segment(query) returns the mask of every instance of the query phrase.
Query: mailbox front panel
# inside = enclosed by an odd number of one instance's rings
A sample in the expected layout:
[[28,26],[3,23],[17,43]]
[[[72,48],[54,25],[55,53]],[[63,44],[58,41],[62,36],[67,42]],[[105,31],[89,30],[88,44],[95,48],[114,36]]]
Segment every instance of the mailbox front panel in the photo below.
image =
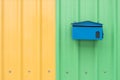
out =
[[75,40],[102,40],[103,36],[103,29],[100,27],[73,27],[72,30],[72,39]]

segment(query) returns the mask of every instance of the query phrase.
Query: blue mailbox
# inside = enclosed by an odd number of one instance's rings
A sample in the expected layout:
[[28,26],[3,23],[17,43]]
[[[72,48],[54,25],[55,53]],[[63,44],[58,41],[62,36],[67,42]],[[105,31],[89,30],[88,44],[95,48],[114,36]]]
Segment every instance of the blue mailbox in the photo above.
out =
[[82,22],[72,23],[72,39],[77,40],[102,40],[103,38],[103,27],[101,26],[104,26],[100,23],[93,22],[89,21],[84,21]]

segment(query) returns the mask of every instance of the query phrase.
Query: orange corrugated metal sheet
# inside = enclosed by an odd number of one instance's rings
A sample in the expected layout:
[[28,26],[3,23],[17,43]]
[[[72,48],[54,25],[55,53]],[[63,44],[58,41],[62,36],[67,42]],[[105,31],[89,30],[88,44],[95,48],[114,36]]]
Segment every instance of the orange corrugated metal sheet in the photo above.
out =
[[55,0],[0,0],[0,80],[55,80]]

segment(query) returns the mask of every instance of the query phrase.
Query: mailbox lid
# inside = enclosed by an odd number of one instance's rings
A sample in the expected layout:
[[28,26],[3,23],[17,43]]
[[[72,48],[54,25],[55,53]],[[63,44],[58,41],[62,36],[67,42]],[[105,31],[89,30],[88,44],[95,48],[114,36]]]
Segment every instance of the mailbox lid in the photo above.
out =
[[90,21],[82,21],[84,22],[80,22],[72,23],[73,28],[74,27],[102,27],[102,24],[100,23],[98,23]]

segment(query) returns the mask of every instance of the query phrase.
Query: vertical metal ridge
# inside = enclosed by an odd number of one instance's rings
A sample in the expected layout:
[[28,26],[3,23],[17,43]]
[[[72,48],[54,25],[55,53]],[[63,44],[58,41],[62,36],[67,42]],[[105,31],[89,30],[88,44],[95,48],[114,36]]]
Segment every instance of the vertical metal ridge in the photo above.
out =
[[[115,5],[114,9],[115,7],[114,11],[115,10],[114,18],[115,16],[114,20],[115,19],[114,23],[115,22],[114,30],[115,28],[114,33],[114,39],[115,37],[114,42],[114,53],[115,51],[114,56],[114,76],[115,74],[114,79],[117,80],[118,80],[118,71],[117,73],[118,69],[118,61],[117,63],[118,57],[117,59],[118,53],[118,29],[117,31],[118,27],[118,16],[117,18],[118,14],[118,3],[117,5],[118,1],[119,0],[115,0],[115,1],[114,7]],[[113,1],[114,1],[114,0],[113,0]]]
[[[95,56],[96,67],[95,65],[96,71],[95,69],[96,75],[95,76],[96,80],[99,80],[98,75],[99,77],[98,72],[98,64],[99,66],[98,59],[98,55],[96,51],[96,48],[95,50],[96,58]],[[97,22],[99,22],[99,0],[97,0]],[[95,43],[96,43],[96,42],[95,41]]]
[[[96,71],[95,74],[96,72],[95,80],[99,80],[98,75],[99,77],[98,72],[99,66],[98,59],[98,55],[96,51],[96,47],[95,50],[95,63],[96,67],[95,65],[96,70],[94,71]],[[97,22],[99,22],[99,0],[97,0]],[[93,43],[96,44],[98,42]]]
[[22,73],[21,70],[22,72],[21,67],[21,21],[20,18],[21,18],[20,14],[21,16],[20,11],[21,13],[20,8],[21,10],[20,6],[21,8],[20,4],[21,6],[20,0],[17,0],[17,21],[18,33],[19,37],[17,38],[19,39],[18,42],[19,46],[18,44],[19,50],[18,49],[20,56],[20,80],[22,80],[21,73]]
[[[98,75],[98,64],[99,66],[98,59],[98,55],[96,51],[96,48],[95,51],[95,64],[96,62],[95,69],[96,67],[95,74],[96,72],[95,76],[95,80],[99,80]],[[99,0],[96,1],[97,3],[96,7],[97,5],[97,17],[96,15],[97,19],[96,21],[99,22]],[[94,45],[97,43],[95,42],[94,42]],[[94,47],[95,47],[95,46],[94,46]]]
[[113,37],[113,54],[114,52],[113,56],[113,60],[114,62],[113,63],[114,67],[113,65],[114,76],[114,80],[117,80],[117,33],[118,35],[117,30],[117,0],[113,0],[113,11],[114,9],[113,14],[113,19],[114,17],[113,22],[114,20],[113,27],[114,25],[113,30],[114,30]]
[[99,0],[97,0],[97,22],[99,22]]
[[44,1],[40,0],[40,39],[41,37],[40,42],[40,50],[41,48],[40,53],[40,65],[41,63],[40,70],[40,76],[41,74],[40,80],[44,79],[42,77],[42,2]]
[[117,39],[116,40],[116,47],[117,45],[116,50],[116,80],[118,80],[118,56],[117,58],[118,54],[118,48],[119,50],[118,43],[118,0],[116,0],[116,27],[117,25],[116,30],[116,35]]
[[[98,59],[98,53],[96,52],[96,48],[95,51],[95,74],[96,72],[95,76],[95,80],[99,80],[98,75],[99,77],[98,72],[98,64],[99,66]],[[98,42],[94,42],[94,45],[97,43]],[[96,46],[94,46],[94,47],[95,47]]]
[[78,0],[78,21],[80,21],[80,0]]
[[[80,41],[78,41],[78,75],[80,75]],[[80,14],[81,16],[80,11],[80,7],[81,9],[80,4],[80,0],[78,0],[78,21],[80,21]],[[78,76],[78,80],[80,80],[80,76]]]
[[96,55],[95,59],[96,67],[95,65],[96,71],[95,69],[96,77],[95,75],[96,79],[94,80],[99,80],[98,75],[99,77],[98,72],[98,67],[99,63],[98,62],[98,55],[95,49],[95,53]]
[[21,44],[20,46],[21,50],[20,48],[21,52],[21,80],[23,80],[23,0],[20,0],[20,28],[21,26],[20,31],[20,44]]
[[87,13],[87,6],[86,8],[87,4],[87,1],[85,0],[85,18],[87,15],[86,11]]
[[111,55],[114,57],[112,57],[113,63],[113,67],[112,65],[113,69],[113,79],[117,80],[116,79],[116,75],[115,77],[116,73],[116,67],[115,69],[116,65],[115,66],[116,62],[116,59],[115,61],[116,53],[116,39],[115,41],[116,37],[115,35],[116,33],[115,34],[116,29],[115,31],[116,27],[116,19],[115,21],[116,11],[115,13],[116,9],[114,11],[115,5],[115,0],[111,0],[112,3],[113,1],[112,8],[114,10],[112,14],[113,16],[113,25],[112,30],[113,28],[113,32],[112,37],[113,35],[112,42],[113,50],[110,51],[115,54]]
[[113,69],[113,79],[116,80],[116,38],[117,40],[116,35],[116,5],[115,7],[116,3],[116,0],[111,0],[112,3],[113,1],[112,7],[113,11],[112,16],[113,14],[113,25],[112,30],[113,28],[113,32],[112,37],[113,35],[112,44],[113,47],[112,52],[115,54],[112,54],[113,58],[112,56],[113,63],[113,67],[112,65]]
[[[98,63],[99,65],[98,60],[98,55],[96,51],[96,47],[95,49],[97,41],[96,43],[96,41],[93,43],[94,45],[95,50],[94,48],[95,58],[95,80],[99,80],[98,77]],[[96,1],[96,8],[97,6],[96,10],[97,8],[96,13],[96,18],[97,20],[95,21],[99,22],[99,0]]]
[[[95,69],[96,67],[95,74],[96,72],[95,76],[95,80],[99,80],[98,75],[99,77],[98,72],[98,64],[99,66],[98,59],[98,55],[96,51],[96,48],[95,50],[95,55],[96,53],[95,58],[95,64],[96,62]],[[96,21],[99,22],[99,0],[95,1],[97,2],[97,17],[96,15],[97,19]],[[94,45],[95,43],[96,43],[95,41]],[[94,46],[94,47],[95,47],[96,46]]]
[[[2,66],[1,68],[2,64],[2,19],[0,18],[0,65],[0,70],[2,70]],[[0,17],[1,17],[2,16],[1,12],[2,14],[2,9],[1,11],[2,7],[2,1],[0,0]],[[0,71],[0,75],[0,79],[3,79],[1,77],[2,77],[1,73],[2,75],[2,71]]]
[[39,67],[40,67],[39,71],[40,75],[39,73],[40,76],[39,79],[42,80],[42,68],[41,70],[42,66],[42,61],[41,63],[42,59],[42,55],[41,57],[42,51],[41,53],[42,49],[42,48],[41,44],[42,42],[41,39],[42,41],[41,34],[41,30],[42,32],[41,27],[42,27],[41,24],[42,24],[41,21],[43,20],[40,20],[42,16],[41,17],[42,11],[41,6],[42,8],[42,2],[41,4],[42,0],[36,0],[37,5],[36,6],[37,9],[36,12],[37,10],[36,15],[39,16],[38,19],[38,21],[40,21],[39,25],[37,22],[37,26],[39,27],[38,30],[39,34],[38,37],[40,41],[38,45],[40,49],[39,49],[38,53],[39,51],[39,56],[40,60],[39,58],[40,62]]
[[1,28],[2,33],[1,31],[2,35],[1,33],[2,40],[1,38],[2,42],[1,54],[2,62],[2,66],[1,64],[2,70],[1,69],[2,76],[2,80],[4,80],[4,0],[2,0],[1,4],[2,2],[2,11],[1,9],[2,13],[1,11],[2,15],[1,19],[2,21],[1,20],[2,25],[1,23],[2,30]]

